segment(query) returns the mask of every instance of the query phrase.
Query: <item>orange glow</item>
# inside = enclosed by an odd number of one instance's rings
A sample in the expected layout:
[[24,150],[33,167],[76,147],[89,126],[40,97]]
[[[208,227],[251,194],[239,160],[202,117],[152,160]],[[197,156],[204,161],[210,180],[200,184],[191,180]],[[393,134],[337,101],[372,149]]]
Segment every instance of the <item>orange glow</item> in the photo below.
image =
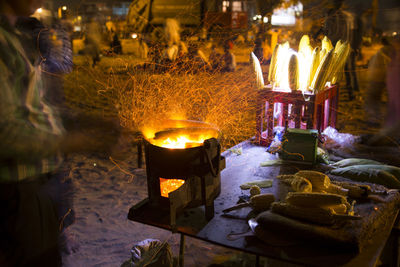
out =
[[160,180],[160,186],[161,196],[168,198],[168,194],[176,190],[180,187],[185,183],[185,181],[180,179],[171,179],[159,178]]
[[151,144],[162,147],[166,148],[175,149],[181,149],[195,147],[202,146],[204,142],[204,140],[209,139],[216,136],[212,133],[203,133],[205,134],[194,135],[190,136],[190,135],[183,134],[174,136],[170,136],[162,138],[157,139],[151,138],[147,139]]
[[170,148],[186,148],[191,147],[198,146],[202,145],[203,141],[204,140],[190,140],[188,137],[184,136],[180,136],[175,139],[168,138],[162,141],[161,147]]
[[205,140],[213,138],[218,138],[219,134],[219,130],[215,125],[205,122],[190,120],[165,119],[161,120],[157,120],[151,121],[143,127],[141,128],[144,138],[153,145],[171,149],[182,149],[202,146]]

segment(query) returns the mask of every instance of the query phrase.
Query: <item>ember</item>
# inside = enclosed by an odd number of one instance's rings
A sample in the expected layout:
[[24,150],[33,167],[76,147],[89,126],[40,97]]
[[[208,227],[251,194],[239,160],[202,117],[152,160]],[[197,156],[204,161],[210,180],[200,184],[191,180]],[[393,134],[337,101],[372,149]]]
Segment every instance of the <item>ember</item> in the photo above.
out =
[[168,197],[168,195],[169,193],[174,191],[180,187],[185,183],[185,181],[180,179],[170,179],[160,178],[160,184],[161,196],[169,198]]

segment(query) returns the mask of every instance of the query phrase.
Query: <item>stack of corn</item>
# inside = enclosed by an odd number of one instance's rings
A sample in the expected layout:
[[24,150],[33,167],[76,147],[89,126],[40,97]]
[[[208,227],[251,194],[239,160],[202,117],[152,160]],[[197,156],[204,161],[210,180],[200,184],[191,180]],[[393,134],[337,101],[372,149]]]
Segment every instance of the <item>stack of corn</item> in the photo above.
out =
[[289,192],[286,197],[285,201],[281,202],[273,202],[271,205],[271,211],[289,217],[314,223],[328,225],[333,224],[339,220],[348,219],[360,219],[361,217],[354,215],[354,206],[347,201],[347,197],[349,194],[349,190],[332,183],[328,176],[322,173],[314,171],[300,171],[293,175],[283,175],[276,177],[282,181],[290,185],[294,192]]
[[322,41],[321,45],[314,48],[310,45],[309,36],[305,35],[300,40],[298,52],[291,49],[288,42],[276,46],[273,52],[269,70],[268,79],[273,88],[279,88],[279,90],[289,90],[294,91],[296,90],[316,92],[323,89],[328,82],[332,84],[337,83],[341,76],[346,61],[350,51],[350,47],[348,42],[342,42],[339,40],[333,48],[330,40],[325,36]]

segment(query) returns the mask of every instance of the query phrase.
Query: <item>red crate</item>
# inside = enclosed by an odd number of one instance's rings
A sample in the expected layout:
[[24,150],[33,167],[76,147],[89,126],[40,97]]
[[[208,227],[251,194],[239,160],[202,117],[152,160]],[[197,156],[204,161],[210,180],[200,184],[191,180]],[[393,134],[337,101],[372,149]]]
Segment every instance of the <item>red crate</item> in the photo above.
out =
[[317,129],[320,133],[329,126],[335,127],[337,118],[338,98],[338,86],[334,85],[314,95],[308,94],[304,94],[300,91],[288,92],[272,91],[270,87],[258,91],[257,102],[256,123],[256,140],[259,144],[268,146],[273,140],[274,136],[273,131],[274,127],[279,126],[291,128],[312,129]]

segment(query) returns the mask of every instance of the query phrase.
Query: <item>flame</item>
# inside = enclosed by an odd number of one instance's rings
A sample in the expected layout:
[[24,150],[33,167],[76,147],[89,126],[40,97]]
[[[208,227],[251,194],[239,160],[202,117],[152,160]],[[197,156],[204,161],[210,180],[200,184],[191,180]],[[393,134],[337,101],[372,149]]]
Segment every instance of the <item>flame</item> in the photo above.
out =
[[202,145],[204,140],[206,140],[202,138],[197,140],[192,140],[190,139],[186,136],[182,135],[175,139],[168,138],[164,140],[161,141],[159,146],[167,148],[187,148],[191,147],[198,146]]
[[159,178],[160,180],[160,188],[161,196],[168,198],[168,194],[176,190],[180,187],[185,183],[185,181],[181,179],[171,179]]

